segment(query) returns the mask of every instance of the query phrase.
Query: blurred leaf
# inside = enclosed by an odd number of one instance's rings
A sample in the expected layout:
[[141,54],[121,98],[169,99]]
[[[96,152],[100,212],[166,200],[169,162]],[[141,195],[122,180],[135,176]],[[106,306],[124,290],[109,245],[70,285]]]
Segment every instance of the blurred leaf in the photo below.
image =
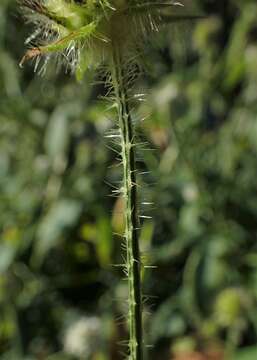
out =
[[69,138],[69,127],[67,109],[66,107],[58,107],[55,111],[50,118],[45,137],[45,144],[47,152],[52,160],[52,161],[56,160],[63,158],[67,149]]
[[56,246],[61,239],[62,235],[74,225],[78,219],[82,209],[80,203],[74,200],[63,199],[52,206],[44,217],[38,228],[37,235],[37,241],[35,247],[35,251],[34,255],[36,258],[35,263],[42,262],[44,258],[47,253],[52,247]]
[[113,238],[111,224],[110,219],[107,217],[101,217],[98,219],[97,226],[97,249],[98,257],[100,262],[103,267],[109,266],[111,262],[111,258],[113,247]]
[[151,324],[151,341],[155,342],[160,339],[166,337],[164,338],[176,336],[183,334],[186,328],[186,323],[182,316],[179,312],[177,308],[176,302],[174,298],[170,298],[159,307],[153,316]]
[[0,244],[0,273],[4,273],[12,263],[13,262],[17,251],[16,247],[10,244]]

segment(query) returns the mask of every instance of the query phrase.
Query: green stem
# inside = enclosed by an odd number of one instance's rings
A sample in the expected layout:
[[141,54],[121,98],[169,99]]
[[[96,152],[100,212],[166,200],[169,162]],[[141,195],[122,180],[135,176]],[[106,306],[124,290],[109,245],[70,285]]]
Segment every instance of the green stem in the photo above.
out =
[[128,277],[129,297],[129,360],[143,360],[142,331],[142,311],[141,288],[141,279],[140,272],[141,266],[138,236],[137,196],[136,170],[135,163],[135,147],[132,121],[130,111],[125,79],[124,78],[125,68],[119,46],[113,48],[111,73],[112,71],[112,79],[117,105],[119,125],[121,138],[122,161],[123,167],[123,185],[122,190],[125,202],[124,215],[125,221],[126,257],[126,265]]

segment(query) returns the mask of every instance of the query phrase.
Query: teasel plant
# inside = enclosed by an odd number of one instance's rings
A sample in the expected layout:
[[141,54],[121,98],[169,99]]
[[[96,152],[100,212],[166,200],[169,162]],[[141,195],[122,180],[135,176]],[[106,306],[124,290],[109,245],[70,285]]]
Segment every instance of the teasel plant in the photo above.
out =
[[123,175],[122,185],[117,192],[123,196],[124,202],[124,219],[125,229],[124,234],[126,254],[124,268],[128,281],[128,329],[129,333],[128,348],[128,360],[143,360],[144,349],[142,318],[142,286],[141,275],[142,265],[139,246],[139,234],[140,228],[138,202],[138,187],[135,150],[136,140],[131,108],[134,80],[141,66],[142,50],[145,42],[153,32],[157,32],[167,23],[198,18],[198,14],[183,13],[184,3],[176,1],[142,0],[18,0],[21,10],[26,22],[33,25],[34,30],[25,42],[28,48],[20,63],[21,68],[28,60],[33,60],[35,71],[43,73],[49,60],[54,59],[58,65],[63,64],[81,80],[85,71],[94,69],[103,64],[112,89],[112,100],[117,111],[118,125],[118,132],[109,136],[117,138],[119,142]]

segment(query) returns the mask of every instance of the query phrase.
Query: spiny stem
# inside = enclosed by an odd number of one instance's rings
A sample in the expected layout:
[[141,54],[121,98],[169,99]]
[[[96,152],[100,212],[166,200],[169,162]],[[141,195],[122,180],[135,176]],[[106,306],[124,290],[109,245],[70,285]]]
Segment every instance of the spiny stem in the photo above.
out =
[[121,51],[119,47],[114,45],[112,52],[112,64],[111,69],[112,75],[112,79],[117,105],[119,125],[121,134],[122,161],[123,167],[123,192],[125,204],[124,216],[125,220],[126,257],[126,264],[128,275],[129,297],[129,360],[143,360],[142,331],[142,312],[141,289],[141,280],[140,271],[141,265],[138,238],[137,195],[135,157],[135,149],[133,128],[126,86],[126,81],[124,77],[125,67],[122,57]]

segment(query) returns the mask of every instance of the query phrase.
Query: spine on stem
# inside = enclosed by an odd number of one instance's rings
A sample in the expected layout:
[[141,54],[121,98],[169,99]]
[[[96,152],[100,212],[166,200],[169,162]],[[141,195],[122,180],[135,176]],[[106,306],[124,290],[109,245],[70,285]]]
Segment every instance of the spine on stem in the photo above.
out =
[[129,315],[128,319],[129,329],[129,360],[143,360],[142,308],[141,289],[141,277],[140,273],[141,267],[140,254],[138,238],[137,192],[135,156],[135,140],[131,115],[129,105],[129,101],[127,91],[125,75],[125,66],[123,61],[121,52],[118,46],[113,46],[112,53],[111,72],[112,80],[117,106],[119,126],[121,138],[121,147],[123,170],[123,182],[122,191],[124,199],[125,238],[126,244],[126,267],[128,279],[129,303]]

